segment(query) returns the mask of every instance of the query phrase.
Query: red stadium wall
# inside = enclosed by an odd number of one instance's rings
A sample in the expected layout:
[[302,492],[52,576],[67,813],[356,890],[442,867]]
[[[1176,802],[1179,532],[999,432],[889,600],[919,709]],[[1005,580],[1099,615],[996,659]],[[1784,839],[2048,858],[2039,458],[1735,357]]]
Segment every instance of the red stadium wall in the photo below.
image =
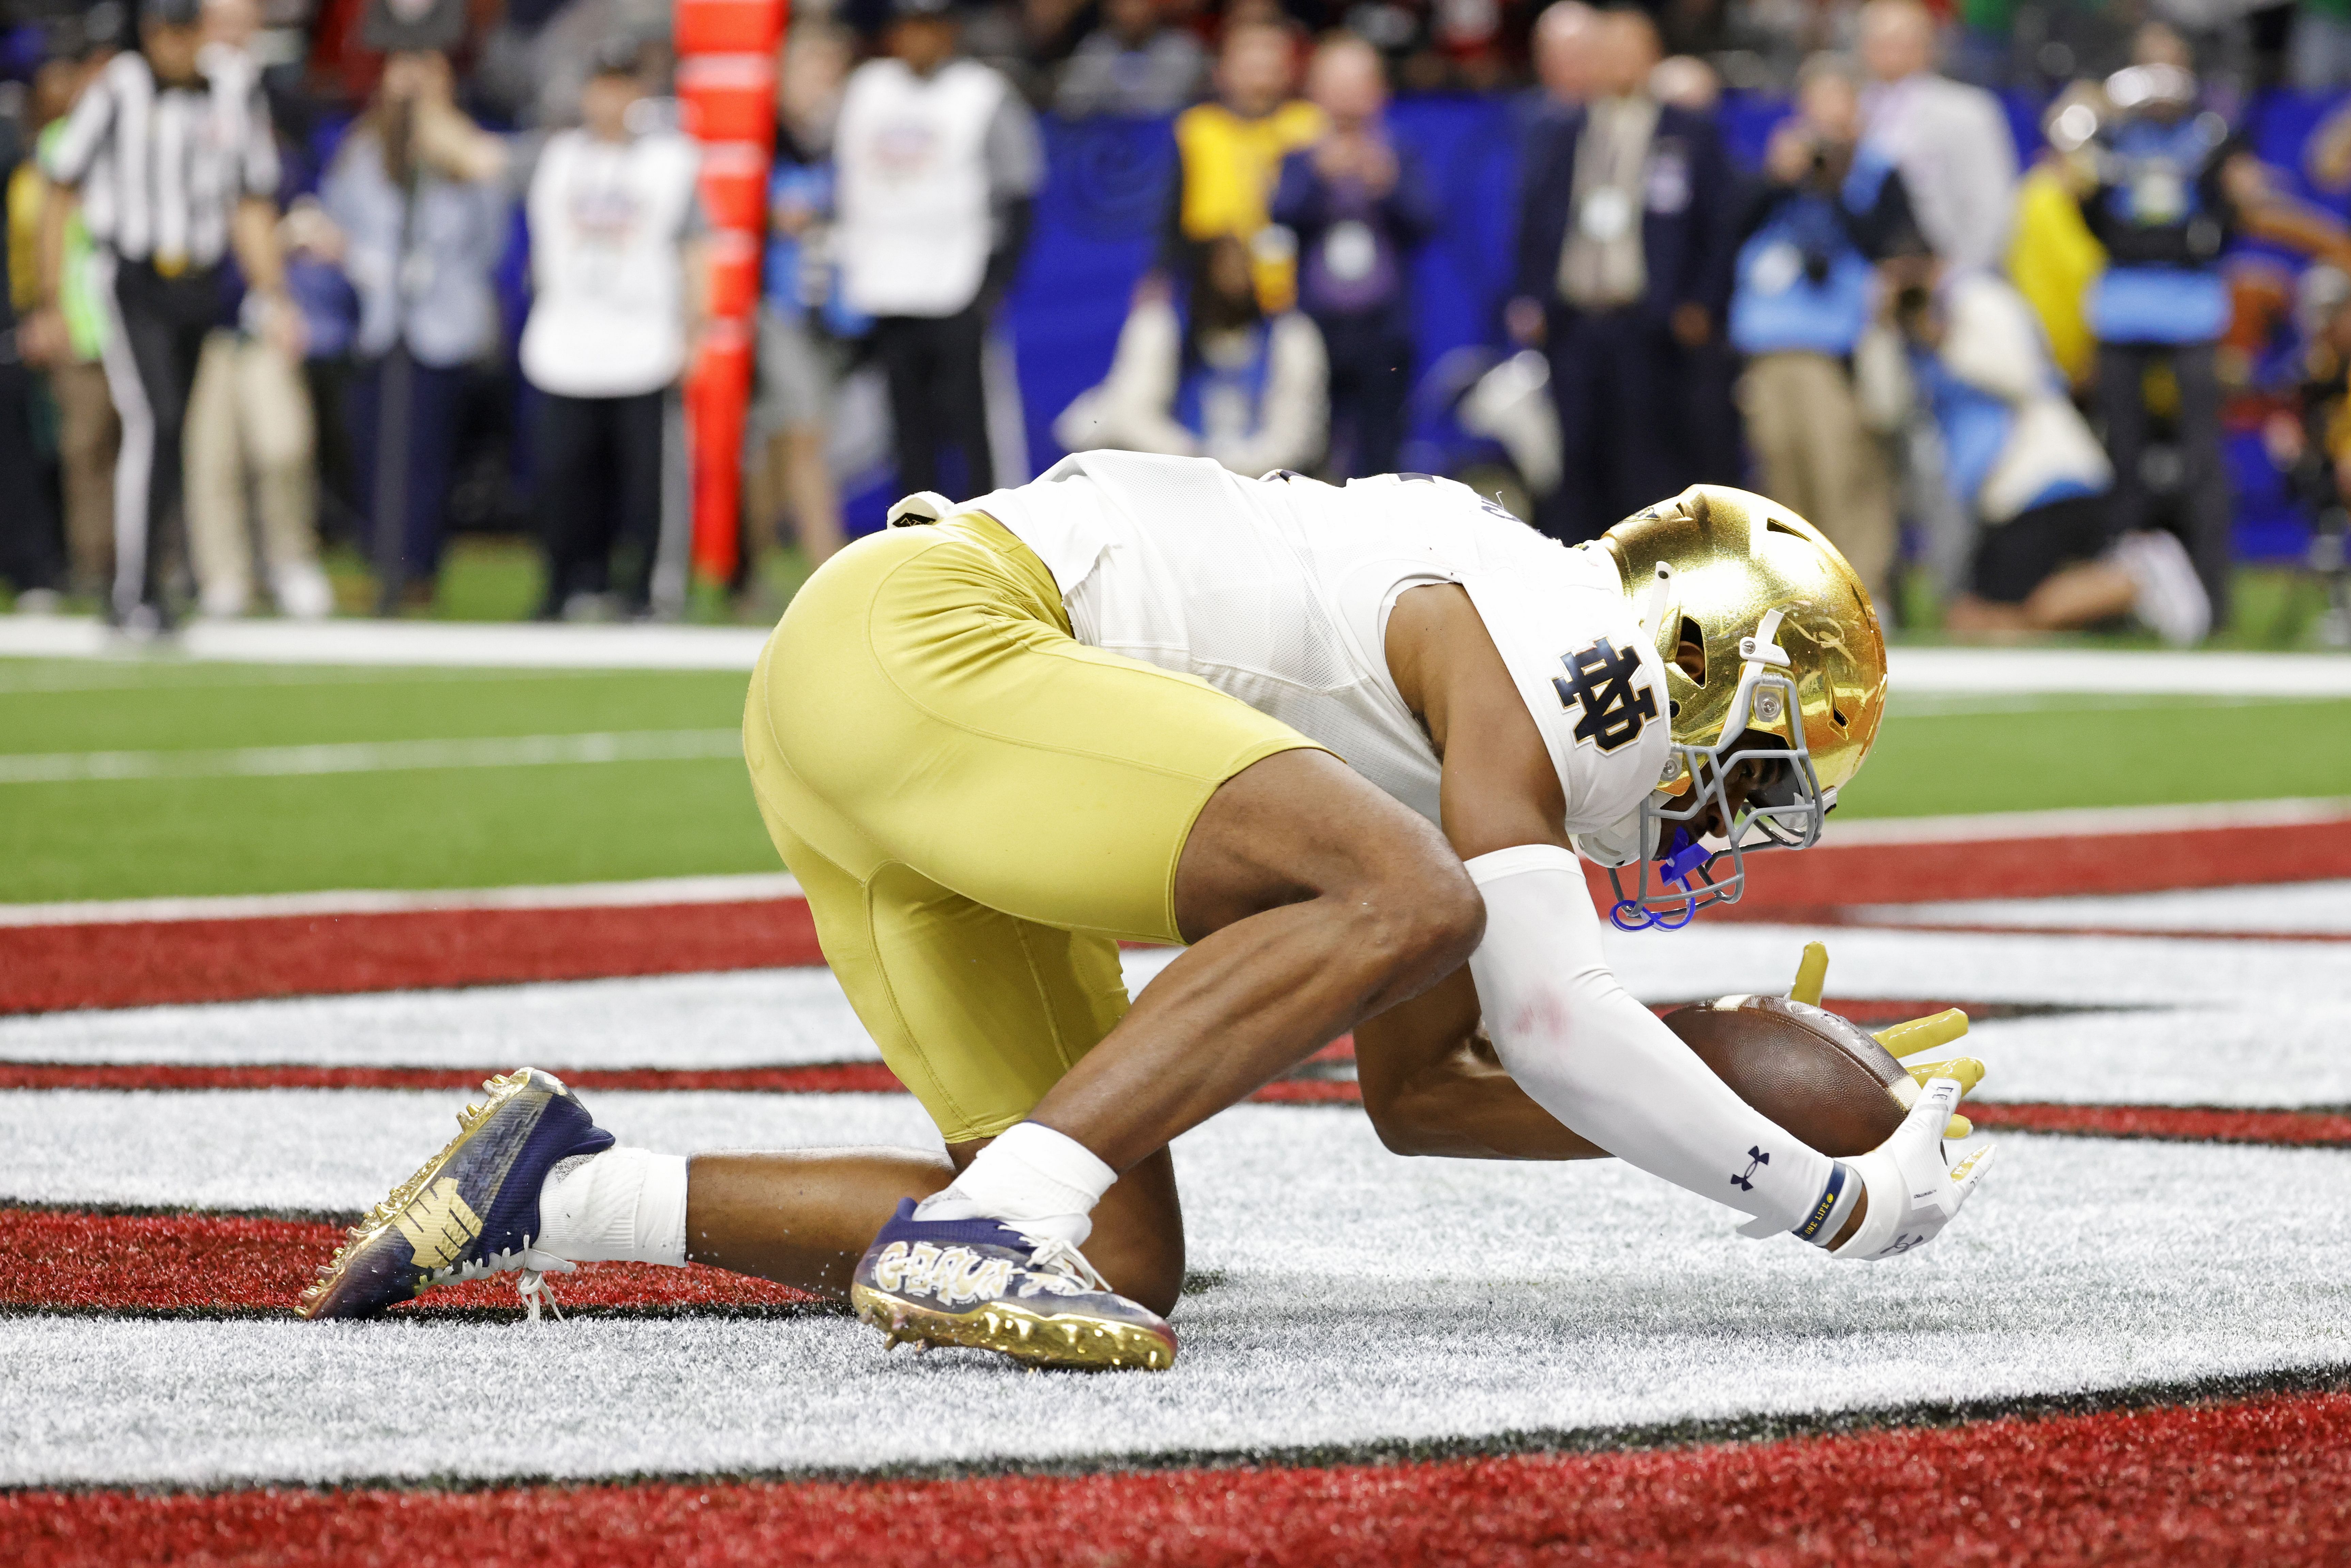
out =
[[737,563],[742,439],[751,389],[753,329],[766,220],[766,191],[776,120],[776,49],[786,23],[787,0],[678,0],[674,12],[677,88],[686,129],[705,144],[700,190],[711,226],[707,300],[711,320],[684,386],[692,479],[692,562],[698,579],[723,584],[733,578]]

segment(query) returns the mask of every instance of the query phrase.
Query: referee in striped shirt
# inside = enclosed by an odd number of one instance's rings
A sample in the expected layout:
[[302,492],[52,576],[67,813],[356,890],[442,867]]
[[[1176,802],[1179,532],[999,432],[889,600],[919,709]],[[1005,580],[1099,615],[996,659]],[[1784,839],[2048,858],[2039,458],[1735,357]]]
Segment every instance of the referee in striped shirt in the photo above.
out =
[[[300,318],[287,298],[273,204],[279,168],[257,78],[239,53],[203,50],[202,0],[142,0],[140,51],[117,56],[87,88],[42,164],[50,180],[77,190],[88,231],[99,248],[99,280],[117,314],[103,361],[122,430],[116,476],[115,518],[117,575],[111,598],[112,619],[133,633],[169,630],[172,616],[164,577],[172,542],[185,540],[181,503],[183,422],[204,339],[223,316],[225,259],[233,252],[246,281],[245,325],[290,353],[300,353]],[[67,204],[46,203],[41,250],[42,298],[54,308]]]

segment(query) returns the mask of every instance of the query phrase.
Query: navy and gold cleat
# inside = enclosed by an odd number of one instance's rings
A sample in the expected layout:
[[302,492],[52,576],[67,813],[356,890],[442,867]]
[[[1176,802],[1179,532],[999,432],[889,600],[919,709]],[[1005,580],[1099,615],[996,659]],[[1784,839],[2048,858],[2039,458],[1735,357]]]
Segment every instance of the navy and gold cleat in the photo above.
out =
[[540,1229],[539,1201],[544,1182],[558,1161],[612,1147],[614,1135],[598,1127],[572,1091],[548,1072],[528,1068],[486,1082],[486,1099],[459,1113],[460,1134],[441,1152],[371,1210],[300,1300],[298,1313],[311,1319],[368,1316],[436,1287],[511,1270],[524,1270],[523,1295],[534,1319],[538,1316],[538,1270],[569,1266],[530,1249]]
[[1113,1291],[1074,1246],[1063,1240],[1040,1240],[990,1219],[925,1221],[914,1218],[914,1199],[904,1199],[863,1256],[853,1275],[851,1298],[861,1320],[884,1330],[890,1347],[904,1342],[987,1349],[1033,1364],[1085,1369],[1167,1369],[1176,1358],[1176,1335],[1162,1317]]

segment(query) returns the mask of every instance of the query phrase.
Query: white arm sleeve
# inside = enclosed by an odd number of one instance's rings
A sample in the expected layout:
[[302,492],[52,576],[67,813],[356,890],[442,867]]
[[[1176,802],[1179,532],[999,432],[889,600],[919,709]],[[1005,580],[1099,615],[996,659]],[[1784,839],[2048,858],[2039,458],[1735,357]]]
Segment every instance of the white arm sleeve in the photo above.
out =
[[1477,857],[1466,862],[1488,908],[1487,933],[1469,962],[1489,1030],[1503,1066],[1529,1095],[1570,1129],[1643,1170],[1784,1229],[1794,1229],[1835,1198],[1831,1187],[1837,1163],[1807,1146],[1746,1104],[1645,1006],[1627,994],[1605,965],[1598,917],[1580,867],[1571,852],[1553,846],[1521,846]]

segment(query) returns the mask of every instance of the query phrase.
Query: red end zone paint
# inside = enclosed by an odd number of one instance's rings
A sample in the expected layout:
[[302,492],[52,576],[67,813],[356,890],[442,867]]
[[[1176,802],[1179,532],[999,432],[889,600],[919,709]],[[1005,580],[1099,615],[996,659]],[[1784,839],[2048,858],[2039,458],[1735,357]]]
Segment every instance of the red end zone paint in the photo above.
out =
[[[0,1309],[65,1311],[289,1312],[342,1239],[340,1228],[319,1222],[215,1215],[110,1215],[75,1210],[0,1207]],[[549,1277],[560,1306],[651,1309],[802,1307],[816,1298],[779,1284],[710,1268],[603,1263]],[[433,1313],[519,1305],[512,1279],[491,1279],[436,1291],[394,1312]]]
[[2307,1146],[2351,1146],[2351,1115],[2317,1112],[2193,1107],[2095,1105],[1968,1101],[1961,1108],[1980,1131],[2005,1130],[2095,1136]]
[[[678,905],[434,911],[0,927],[0,1013],[810,965],[822,962],[807,905],[798,899]],[[1836,921],[1844,906],[1983,898],[2147,892],[2351,876],[2351,818],[2340,821],[2183,829],[2158,832],[1823,846],[1801,854],[1761,854],[1750,862],[1751,888],[1740,904],[1718,906],[1708,919]],[[1605,873],[1587,868],[1596,900],[1613,899]]]
[[789,899],[647,906],[448,910],[235,919],[17,926],[0,929],[0,1013],[241,999],[269,997],[814,965],[822,961],[807,904]]
[[1483,1564],[1564,1561],[1634,1564],[1853,1564],[1905,1568],[2027,1562],[2302,1565],[2351,1561],[2351,1395],[2327,1391],[2219,1404],[1688,1448],[1301,1469],[1217,1469],[914,1482],[605,1485],[449,1491],[266,1490],[197,1495],[24,1492],[0,1496],[0,1549],[26,1568],[90,1568],[135,1561],[538,1568],[543,1563],[629,1565],[886,1563],[960,1568],[974,1562],[1124,1564]]
[[[1781,921],[1847,905],[2138,893],[2351,877],[2351,819],[2305,823],[2175,829],[2151,832],[1842,845],[1828,842],[1801,853],[1763,853],[1748,862],[1751,886],[1740,903],[1710,910],[1706,917]],[[1611,897],[1603,872],[1594,878],[1597,897]]]

